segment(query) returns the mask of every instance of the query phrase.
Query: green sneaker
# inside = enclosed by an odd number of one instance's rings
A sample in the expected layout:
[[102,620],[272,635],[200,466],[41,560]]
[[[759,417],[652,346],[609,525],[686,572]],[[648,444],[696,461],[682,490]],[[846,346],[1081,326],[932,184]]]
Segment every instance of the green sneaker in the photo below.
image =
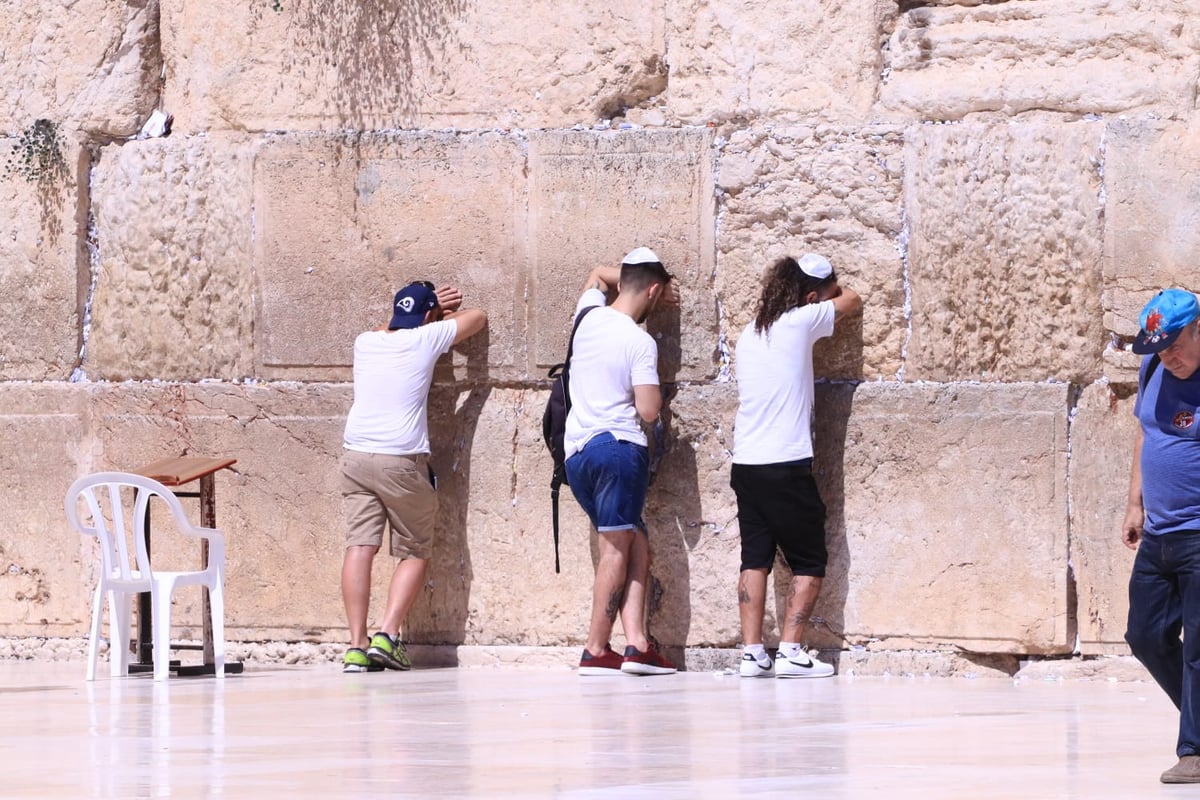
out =
[[345,654],[343,672],[348,673],[371,672],[383,671],[383,667],[372,662],[365,651],[360,648],[349,648]]
[[411,662],[404,644],[398,638],[394,639],[386,633],[378,632],[372,638],[366,654],[370,661],[379,666],[397,670],[407,670],[411,668]]

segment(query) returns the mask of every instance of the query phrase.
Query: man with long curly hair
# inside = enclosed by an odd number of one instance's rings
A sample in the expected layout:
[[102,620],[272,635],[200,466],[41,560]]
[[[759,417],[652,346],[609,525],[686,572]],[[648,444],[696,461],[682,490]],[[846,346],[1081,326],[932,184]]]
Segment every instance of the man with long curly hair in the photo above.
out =
[[[827,562],[825,538],[826,510],[812,475],[811,417],[814,402],[813,345],[819,339],[833,335],[835,322],[860,310],[862,303],[858,293],[840,286],[829,260],[812,252],[799,258],[780,258],[767,273],[754,320],[739,337],[734,354],[740,403],[735,422],[731,485],[737,497],[741,544],[741,566],[738,595],[744,650],[740,668],[742,677],[825,677],[833,674],[833,667],[811,656],[802,647],[802,637],[818,597]],[[774,663],[763,646],[763,622],[768,576],[779,550],[792,571],[778,652]]]

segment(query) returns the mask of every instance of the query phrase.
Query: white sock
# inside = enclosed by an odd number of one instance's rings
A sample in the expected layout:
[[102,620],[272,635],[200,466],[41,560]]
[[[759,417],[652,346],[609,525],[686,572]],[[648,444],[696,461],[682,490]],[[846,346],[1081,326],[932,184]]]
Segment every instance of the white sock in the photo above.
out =
[[803,652],[800,643],[788,642],[780,642],[779,649],[779,654],[786,658],[791,658],[799,655]]
[[757,644],[744,645],[744,653],[750,654],[757,661],[762,661],[767,659],[767,656],[765,648],[761,642]]

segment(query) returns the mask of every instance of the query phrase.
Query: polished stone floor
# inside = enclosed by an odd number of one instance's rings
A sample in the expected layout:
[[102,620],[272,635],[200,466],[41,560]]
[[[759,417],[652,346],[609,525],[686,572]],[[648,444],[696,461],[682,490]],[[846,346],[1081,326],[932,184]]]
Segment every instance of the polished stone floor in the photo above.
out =
[[343,675],[335,665],[249,668],[239,676],[177,678],[157,684],[145,676],[85,682],[83,663],[0,662],[0,796],[27,798],[257,798],[455,797],[668,798],[1123,798],[1200,797],[1200,786],[1162,786],[1157,774],[1174,763],[1175,710],[1155,686],[1147,683],[838,677],[822,680],[750,680],[719,673],[581,678],[570,671],[472,668]]

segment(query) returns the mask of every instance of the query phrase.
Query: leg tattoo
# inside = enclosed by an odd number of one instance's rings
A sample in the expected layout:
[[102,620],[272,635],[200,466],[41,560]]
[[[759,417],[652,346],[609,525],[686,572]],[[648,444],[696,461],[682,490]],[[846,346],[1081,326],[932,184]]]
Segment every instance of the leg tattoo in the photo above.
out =
[[[815,606],[816,599],[814,598],[804,604],[801,608],[792,618],[792,624],[798,626],[805,626],[809,622]],[[792,590],[789,596],[794,595],[794,590]]]
[[623,589],[619,589],[612,592],[604,612],[608,620],[612,621],[616,621],[623,599]]

